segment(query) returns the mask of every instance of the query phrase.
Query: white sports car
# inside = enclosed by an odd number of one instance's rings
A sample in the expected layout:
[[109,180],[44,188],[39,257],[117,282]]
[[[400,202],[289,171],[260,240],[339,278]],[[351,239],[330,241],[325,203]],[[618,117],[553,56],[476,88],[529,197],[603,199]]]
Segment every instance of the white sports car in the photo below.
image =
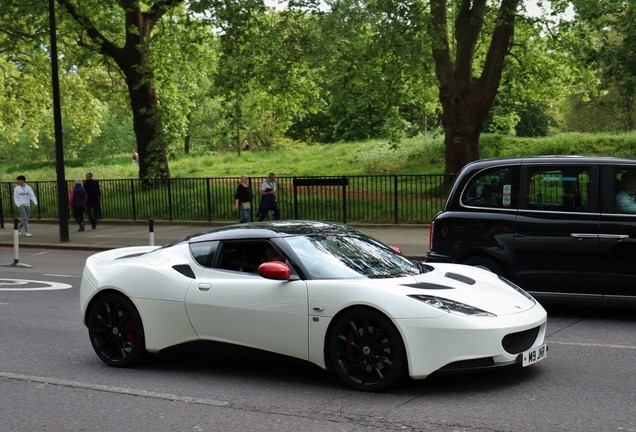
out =
[[495,274],[475,267],[452,264],[430,265],[406,258],[392,248],[346,225],[307,221],[280,221],[235,225],[190,236],[163,247],[129,247],[97,253],[87,259],[81,286],[81,311],[93,347],[99,358],[110,365],[124,367],[140,361],[147,353],[195,341],[217,341],[259,349],[298,358],[335,371],[345,383],[359,390],[377,391],[387,389],[407,373],[414,379],[421,379],[438,370],[474,369],[519,364],[526,366],[545,358],[546,312],[528,293]]

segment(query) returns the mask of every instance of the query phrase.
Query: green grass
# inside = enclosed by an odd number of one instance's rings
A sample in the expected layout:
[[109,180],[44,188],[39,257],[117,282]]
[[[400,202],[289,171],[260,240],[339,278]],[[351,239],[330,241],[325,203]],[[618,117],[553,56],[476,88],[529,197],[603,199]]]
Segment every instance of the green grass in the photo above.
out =
[[[297,143],[289,143],[272,150],[261,150],[257,148],[239,155],[235,153],[197,152],[187,155],[175,155],[169,161],[172,178],[237,177],[244,173],[253,176],[265,176],[270,170],[281,176],[325,176],[387,174],[439,174],[444,172],[444,152],[443,135],[433,134],[402,141],[396,150],[391,149],[386,140],[371,140],[360,142],[309,145]],[[481,135],[480,148],[481,158],[487,158],[544,155],[582,155],[636,157],[636,133],[603,134],[566,133],[543,138],[523,138],[486,134]],[[138,167],[131,164],[130,154],[100,156],[89,160],[75,159],[65,160],[65,179],[83,178],[86,171],[92,171],[97,179],[138,178]],[[16,175],[24,174],[28,180],[56,180],[55,162],[25,162],[15,165],[0,165],[0,180],[14,182]]]

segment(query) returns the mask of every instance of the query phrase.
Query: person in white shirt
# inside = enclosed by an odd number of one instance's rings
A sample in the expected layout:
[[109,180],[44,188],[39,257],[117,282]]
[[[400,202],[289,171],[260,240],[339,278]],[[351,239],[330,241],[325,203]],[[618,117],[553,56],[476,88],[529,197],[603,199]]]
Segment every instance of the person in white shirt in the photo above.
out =
[[32,200],[36,208],[38,205],[37,200],[31,187],[27,185],[25,176],[21,175],[17,177],[18,186],[15,187],[14,192],[14,201],[19,210],[21,220],[18,226],[19,234],[21,228],[23,228],[27,237],[31,237],[32,235],[29,231],[28,223],[31,213],[31,208],[30,203]]

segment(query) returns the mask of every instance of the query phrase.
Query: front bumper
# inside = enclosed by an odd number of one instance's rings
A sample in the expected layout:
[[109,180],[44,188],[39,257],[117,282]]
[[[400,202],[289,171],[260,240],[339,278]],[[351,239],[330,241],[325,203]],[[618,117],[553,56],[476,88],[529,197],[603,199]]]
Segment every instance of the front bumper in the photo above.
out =
[[462,369],[472,369],[488,367],[508,366],[520,361],[519,353],[508,353],[501,344],[505,336],[539,327],[536,338],[529,348],[537,347],[544,343],[547,319],[546,312],[539,304],[529,310],[516,314],[494,317],[466,317],[450,314],[434,319],[400,319],[395,321],[403,336],[409,364],[409,373],[412,379],[423,379],[435,371],[460,365]]

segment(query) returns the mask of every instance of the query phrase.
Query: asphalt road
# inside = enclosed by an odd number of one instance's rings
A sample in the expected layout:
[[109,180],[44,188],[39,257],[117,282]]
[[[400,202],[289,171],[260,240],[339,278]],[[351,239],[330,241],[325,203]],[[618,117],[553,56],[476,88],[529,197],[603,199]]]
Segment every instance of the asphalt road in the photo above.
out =
[[[550,308],[547,341],[550,348],[547,359],[531,367],[462,374],[432,376],[423,381],[411,381],[386,393],[370,394],[349,390],[333,375],[309,365],[275,359],[262,355],[239,355],[216,352],[197,353],[181,351],[157,355],[148,364],[130,370],[107,367],[95,356],[79,316],[78,291],[83,262],[91,251],[21,249],[21,262],[29,263],[33,268],[0,267],[0,431],[220,431],[235,430],[258,431],[527,431],[636,431],[636,377],[633,358],[636,353],[636,315],[634,311]],[[13,249],[0,247],[0,264],[13,261]],[[49,281],[54,286],[35,282],[24,284],[17,280]]]

